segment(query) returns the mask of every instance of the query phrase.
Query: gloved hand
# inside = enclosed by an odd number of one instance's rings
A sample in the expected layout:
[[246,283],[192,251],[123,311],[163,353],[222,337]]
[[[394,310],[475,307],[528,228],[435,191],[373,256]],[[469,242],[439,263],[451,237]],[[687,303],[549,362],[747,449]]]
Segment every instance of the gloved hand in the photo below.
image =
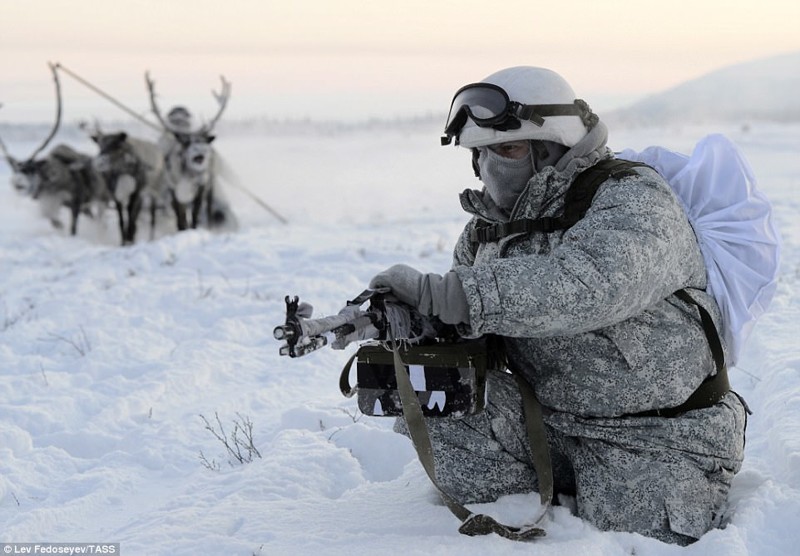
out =
[[448,272],[444,276],[433,273],[424,274],[407,265],[397,264],[378,274],[370,281],[369,288],[387,287],[391,289],[392,294],[402,302],[416,308],[424,316],[437,316],[444,324],[469,324],[469,305],[458,275],[453,271]]

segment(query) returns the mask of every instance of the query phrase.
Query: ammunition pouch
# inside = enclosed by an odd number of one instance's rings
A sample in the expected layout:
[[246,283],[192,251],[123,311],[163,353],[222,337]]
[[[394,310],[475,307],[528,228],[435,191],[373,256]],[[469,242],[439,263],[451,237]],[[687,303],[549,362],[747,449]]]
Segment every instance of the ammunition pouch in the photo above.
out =
[[[487,369],[504,369],[502,353],[496,340],[483,338],[476,340],[431,343],[420,345],[400,344],[398,352],[420,404],[424,417],[455,417],[479,413],[484,409],[487,397],[486,386]],[[379,342],[370,342],[362,345],[344,368],[340,380],[340,388],[343,394],[349,397],[357,393],[358,407],[363,414],[373,416],[403,416],[403,408],[398,389],[392,350]],[[350,387],[349,378],[354,361],[356,365],[356,387]]]

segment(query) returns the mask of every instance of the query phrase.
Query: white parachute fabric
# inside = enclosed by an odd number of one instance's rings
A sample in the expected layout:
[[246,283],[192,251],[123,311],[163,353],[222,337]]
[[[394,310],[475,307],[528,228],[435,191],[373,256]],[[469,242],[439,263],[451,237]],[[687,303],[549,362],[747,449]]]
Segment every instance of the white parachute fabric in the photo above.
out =
[[628,149],[616,154],[618,158],[646,163],[656,169],[670,184],[680,200],[697,237],[706,264],[708,279],[708,292],[718,301],[723,317],[723,337],[729,349],[730,364],[736,364],[756,321],[767,309],[775,293],[780,260],[780,235],[772,217],[772,207],[766,196],[758,189],[752,169],[738,148],[723,135],[713,134],[699,140],[690,157],[655,145],[640,152]]

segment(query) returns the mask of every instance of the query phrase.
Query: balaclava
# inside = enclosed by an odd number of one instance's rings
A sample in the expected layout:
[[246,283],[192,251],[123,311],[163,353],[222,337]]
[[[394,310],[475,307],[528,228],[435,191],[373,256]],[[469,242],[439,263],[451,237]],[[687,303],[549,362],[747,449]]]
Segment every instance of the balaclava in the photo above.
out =
[[569,148],[554,142],[533,140],[529,146],[529,155],[520,159],[505,158],[488,147],[477,147],[478,154],[477,163],[480,178],[483,182],[489,195],[498,207],[506,213],[510,213],[520,195],[533,175],[544,167],[554,165]]

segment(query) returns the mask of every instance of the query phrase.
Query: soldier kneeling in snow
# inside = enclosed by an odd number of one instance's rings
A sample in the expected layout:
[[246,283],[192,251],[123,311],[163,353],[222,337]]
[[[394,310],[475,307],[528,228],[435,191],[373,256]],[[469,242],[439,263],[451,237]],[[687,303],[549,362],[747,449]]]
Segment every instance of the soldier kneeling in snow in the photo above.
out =
[[[587,211],[569,227],[524,224],[557,220],[564,212],[566,193],[577,174],[615,156],[607,147],[607,129],[558,74],[541,68],[517,67],[501,71],[459,90],[453,99],[444,140],[472,149],[474,169],[485,187],[461,194],[461,204],[472,217],[455,247],[453,269],[443,275],[425,274],[405,265],[394,266],[372,278],[370,287],[389,287],[398,299],[457,328],[466,338],[492,334],[503,338],[510,367],[532,385],[543,410],[556,494],[573,495],[577,514],[600,529],[635,532],[673,543],[688,544],[721,522],[731,481],[742,463],[746,415],[742,400],[719,381],[711,395],[699,400],[695,392],[723,370],[725,343],[709,348],[710,323],[720,325],[720,309],[706,289],[706,270],[696,236],[668,183],[650,167],[639,167],[605,177]],[[525,427],[521,395],[512,375],[493,371],[488,378],[489,401],[484,412],[458,419],[430,418],[426,420],[434,449],[436,474],[441,488],[462,503],[491,502],[504,495],[538,489]],[[396,429],[406,431],[402,418]]]

